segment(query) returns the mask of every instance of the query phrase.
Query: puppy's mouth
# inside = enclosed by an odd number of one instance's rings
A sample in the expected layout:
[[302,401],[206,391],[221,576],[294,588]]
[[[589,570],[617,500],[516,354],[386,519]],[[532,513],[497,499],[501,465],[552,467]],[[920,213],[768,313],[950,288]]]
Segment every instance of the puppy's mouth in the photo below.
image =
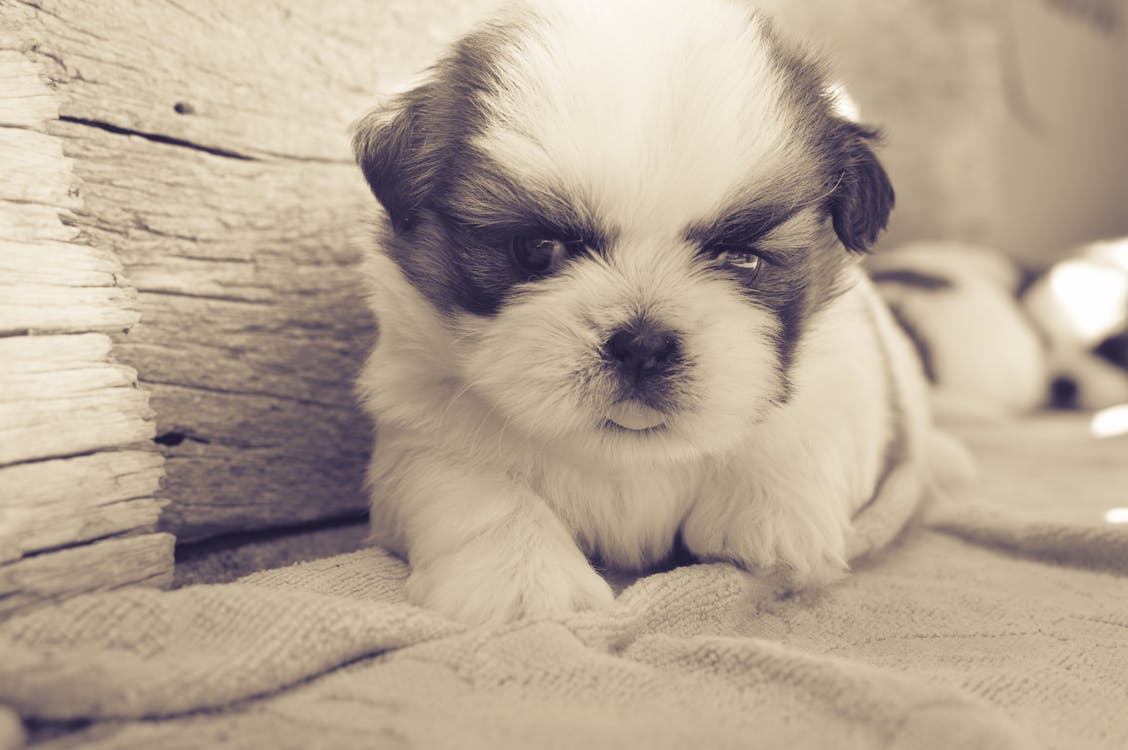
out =
[[639,433],[654,432],[665,428],[668,415],[634,400],[625,400],[614,403],[608,410],[605,425],[609,428],[619,430]]

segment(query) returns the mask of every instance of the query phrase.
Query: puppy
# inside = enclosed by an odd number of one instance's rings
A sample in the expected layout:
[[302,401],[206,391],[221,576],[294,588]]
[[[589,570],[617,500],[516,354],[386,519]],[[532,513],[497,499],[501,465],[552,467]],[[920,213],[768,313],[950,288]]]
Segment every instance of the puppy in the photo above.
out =
[[1022,295],[1021,304],[1043,337],[1047,352],[1050,386],[1048,390],[1049,405],[1059,408],[1099,409],[1128,402],[1128,236],[1087,243],[1074,250],[1032,282]]
[[366,274],[380,337],[358,383],[363,404],[379,425],[370,476],[373,539],[411,562],[407,592],[412,601],[474,624],[609,607],[613,591],[590,563],[640,571],[665,559],[678,540],[699,560],[728,561],[796,587],[831,581],[846,569],[846,537],[852,513],[886,487],[918,494],[928,485],[926,395],[919,364],[857,263],[887,222],[895,194],[872,149],[875,133],[841,116],[820,62],[780,38],[766,18],[737,0],[564,0],[512,6],[453,46],[420,83],[361,119],[354,140],[357,159],[388,220]]
[[879,293],[916,346],[930,384],[934,417],[940,420],[987,419],[995,420],[1032,411],[1043,405],[1047,388],[1046,365],[1042,341],[1019,303],[1017,294],[1024,275],[1018,265],[1001,253],[986,247],[957,241],[917,241],[869,256],[866,265]]

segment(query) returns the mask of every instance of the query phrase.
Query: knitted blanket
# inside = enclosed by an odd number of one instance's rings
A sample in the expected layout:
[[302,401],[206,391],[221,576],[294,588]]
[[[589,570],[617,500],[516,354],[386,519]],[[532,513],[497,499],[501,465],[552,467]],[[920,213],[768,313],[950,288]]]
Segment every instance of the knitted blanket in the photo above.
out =
[[976,430],[971,441],[983,475],[973,491],[941,503],[880,555],[866,555],[887,543],[913,509],[885,507],[860,516],[854,575],[820,593],[783,598],[727,564],[691,565],[640,578],[623,588],[614,612],[472,630],[405,603],[403,562],[372,549],[258,573],[229,584],[192,586],[169,592],[133,589],[84,596],[0,623],[0,701],[34,723],[44,747],[139,748],[304,748],[329,747],[518,748],[706,747],[821,748],[1123,748],[1128,740],[1128,525],[1107,522],[1106,511],[1128,505],[1128,438],[1091,439],[1077,419],[1049,418]]

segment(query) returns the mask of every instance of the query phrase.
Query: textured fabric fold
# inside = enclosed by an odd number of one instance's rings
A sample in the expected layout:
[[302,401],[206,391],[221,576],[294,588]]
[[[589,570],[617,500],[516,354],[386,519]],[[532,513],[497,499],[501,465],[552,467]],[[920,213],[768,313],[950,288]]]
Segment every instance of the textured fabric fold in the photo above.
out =
[[[1120,496],[1128,441],[1090,442],[1072,453],[1040,432],[1018,424],[1009,434],[984,437],[977,449],[984,476],[974,492],[940,501],[909,533],[897,536],[915,509],[871,504],[857,520],[855,573],[823,591],[782,596],[767,583],[725,564],[690,565],[640,578],[622,590],[612,611],[478,629],[467,628],[405,602],[406,565],[379,550],[371,549],[250,575],[231,584],[194,586],[170,592],[130,589],[85,596],[0,623],[0,702],[39,722],[90,718],[95,724],[43,746],[256,748],[380,746],[527,748],[550,747],[981,748],[1051,747],[1088,750],[1128,746],[1128,580],[1120,573],[1126,539],[1103,515]],[[1036,471],[1055,458],[1052,482]],[[1022,444],[1028,431],[1041,440]]]

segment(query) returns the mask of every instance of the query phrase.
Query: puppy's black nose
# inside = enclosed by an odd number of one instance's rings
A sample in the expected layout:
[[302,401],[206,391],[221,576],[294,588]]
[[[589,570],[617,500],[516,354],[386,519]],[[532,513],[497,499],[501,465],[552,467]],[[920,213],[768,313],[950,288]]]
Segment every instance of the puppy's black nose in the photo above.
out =
[[658,329],[649,325],[642,325],[618,330],[607,341],[604,348],[608,359],[618,363],[627,372],[639,378],[660,373],[676,363],[680,357],[680,347],[677,336],[670,331]]
[[1050,385],[1050,407],[1061,409],[1073,409],[1078,407],[1078,386],[1075,380],[1066,376],[1058,376],[1053,379]]

